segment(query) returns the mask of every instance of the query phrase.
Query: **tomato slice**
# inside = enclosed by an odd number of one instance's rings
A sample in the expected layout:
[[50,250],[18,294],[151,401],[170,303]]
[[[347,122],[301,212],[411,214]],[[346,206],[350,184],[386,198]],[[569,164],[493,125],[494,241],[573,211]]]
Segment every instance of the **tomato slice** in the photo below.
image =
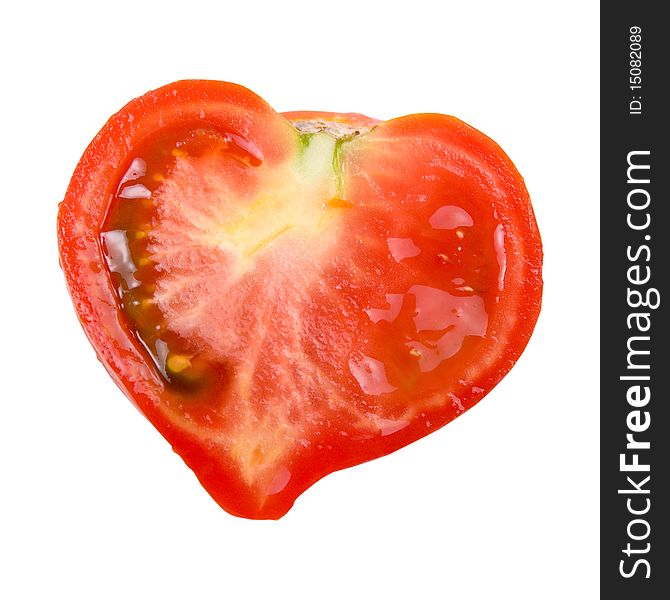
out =
[[414,115],[382,123],[361,115],[304,112],[279,115],[248,89],[224,82],[183,80],[133,100],[107,123],[83,155],[60,209],[58,221],[61,262],[79,318],[100,359],[120,387],[171,444],[218,503],[230,513],[249,518],[280,518],[309,486],[328,473],[387,454],[445,425],[479,401],[512,367],[528,341],[540,310],[542,249],[528,194],[516,168],[493,141],[455,118],[436,114]]

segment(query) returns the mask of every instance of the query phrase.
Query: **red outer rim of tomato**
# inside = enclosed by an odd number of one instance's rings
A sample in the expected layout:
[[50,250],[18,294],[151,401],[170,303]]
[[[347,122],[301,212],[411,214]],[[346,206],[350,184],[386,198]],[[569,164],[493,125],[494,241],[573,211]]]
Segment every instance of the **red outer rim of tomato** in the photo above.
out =
[[[164,390],[119,312],[118,301],[102,251],[99,235],[106,213],[129,152],[162,126],[203,120],[236,132],[253,141],[278,138],[277,133],[297,121],[322,119],[359,127],[371,127],[381,122],[358,114],[322,113],[307,111],[284,113],[286,120],[277,118],[277,113],[253,92],[239,85],[215,81],[188,80],[169,84],[132,101],[110,119],[87,148],[78,164],[58,213],[58,240],[61,264],[78,317],[100,360],[118,386],[169,442],[195,472],[208,491],[228,512],[249,518],[278,518],[287,512],[299,494],[334,469],[313,469],[295,482],[290,498],[281,499],[254,510],[232,489],[222,490],[222,483],[187,435],[175,429],[155,403]],[[447,128],[453,144],[493,166],[500,173],[510,200],[501,216],[514,234],[510,256],[517,279],[514,290],[505,295],[506,309],[499,311],[501,321],[496,325],[504,334],[505,343],[483,361],[485,366],[478,371],[477,382],[489,392],[512,367],[527,344],[540,311],[542,283],[541,275],[542,247],[530,201],[523,180],[510,160],[495,142],[457,119],[440,115],[413,115],[385,122],[375,130],[379,136],[441,135]],[[392,436],[381,439],[378,446],[339,464],[337,468],[345,468],[392,452],[444,425],[450,418],[438,419],[433,429],[421,431],[414,424]],[[262,144],[272,150],[263,157],[266,162],[280,161],[288,149],[279,144]]]

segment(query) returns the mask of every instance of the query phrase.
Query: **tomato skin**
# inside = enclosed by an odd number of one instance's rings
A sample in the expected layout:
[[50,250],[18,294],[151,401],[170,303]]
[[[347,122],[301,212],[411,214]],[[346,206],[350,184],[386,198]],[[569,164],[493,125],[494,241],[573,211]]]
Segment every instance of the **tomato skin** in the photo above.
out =
[[[234,461],[206,445],[197,435],[176,426],[159,406],[160,400],[170,394],[164,381],[151,366],[134,332],[120,314],[119,300],[101,249],[100,231],[129,153],[158,129],[180,123],[205,123],[236,132],[255,143],[267,164],[279,164],[295,149],[296,137],[291,121],[322,119],[359,127],[372,127],[380,122],[360,115],[308,112],[285,113],[283,118],[257,96],[242,86],[214,81],[180,81],[135,99],[110,119],[83,154],[58,213],[58,239],[61,264],[77,315],[101,362],[123,392],[155,426],[198,477],[211,496],[229,513],[253,519],[277,519],[284,515],[302,492],[328,473],[388,454],[439,428],[458,415],[439,407],[425,409],[432,427],[418,421],[391,435],[342,446],[341,439],[322,438],[320,442],[332,449],[326,456],[315,457],[308,452],[297,452],[291,463],[291,478],[280,493],[268,495],[260,505],[252,490],[237,473]],[[521,177],[505,153],[489,138],[454,118],[441,115],[411,115],[380,124],[370,135],[379,141],[433,137],[483,162],[500,175],[504,201],[499,208],[509,234],[509,277],[519,282],[503,298],[494,328],[503,332],[504,344],[491,344],[472,385],[483,392],[460,397],[466,410],[476,403],[511,369],[529,340],[540,310],[542,249],[530,201]]]

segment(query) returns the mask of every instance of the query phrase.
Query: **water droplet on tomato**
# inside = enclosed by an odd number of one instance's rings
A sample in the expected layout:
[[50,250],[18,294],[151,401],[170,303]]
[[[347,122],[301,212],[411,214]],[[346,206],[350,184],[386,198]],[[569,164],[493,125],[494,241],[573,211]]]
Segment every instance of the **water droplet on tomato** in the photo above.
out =
[[421,249],[415,244],[411,238],[396,238],[392,237],[387,239],[387,243],[391,254],[394,259],[398,263],[407,258],[417,257],[421,253]]
[[465,410],[461,400],[456,394],[450,392],[448,395],[452,403],[452,406],[457,409],[458,412],[462,412]]
[[292,475],[290,470],[287,467],[283,466],[279,466],[268,487],[266,493],[268,495],[273,495],[282,491],[290,481]]
[[368,416],[379,429],[382,437],[385,437],[393,434],[407,427],[410,423],[409,421],[402,419],[393,419],[383,418],[373,414],[369,414]]
[[129,199],[147,199],[151,198],[151,191],[147,187],[142,184],[134,184],[132,185],[128,185],[123,188],[118,195],[120,198]]
[[456,307],[459,301],[459,297],[454,296],[445,291],[433,287],[421,285],[414,285],[407,291],[416,298],[416,307],[414,321],[417,332],[426,331],[437,331],[445,329],[453,324],[453,311]]
[[382,320],[392,322],[397,318],[401,310],[404,298],[404,294],[386,294],[385,298],[390,308],[368,308],[364,310],[374,324]]
[[360,386],[363,392],[370,395],[378,395],[395,391],[397,388],[391,384],[388,380],[384,363],[381,361],[364,355],[360,360],[352,358],[349,361],[349,367],[350,371]]
[[111,230],[113,231],[102,232],[103,247],[109,270],[120,275],[128,290],[139,287],[141,284],[135,277],[135,273],[137,269],[132,258],[128,243],[127,233],[123,230]]
[[465,227],[472,226],[474,222],[470,214],[460,207],[453,205],[447,205],[438,209],[429,219],[429,224],[436,229],[455,229],[459,227]]
[[237,135],[228,132],[225,137],[229,144],[228,153],[245,164],[256,167],[262,165],[264,157],[259,147],[249,140]]
[[138,179],[146,175],[147,166],[146,161],[141,158],[134,158],[131,163],[130,167],[129,167],[121,180],[119,187],[123,186],[124,183]]
[[499,268],[498,279],[498,288],[501,292],[504,288],[504,280],[506,269],[506,253],[504,243],[504,231],[502,223],[497,225],[494,234],[494,246],[496,251],[496,255]]
[[427,286],[415,285],[407,291],[416,298],[416,308],[414,318],[417,333],[428,332],[444,332],[436,339],[421,336],[421,340],[411,340],[406,345],[418,355],[419,368],[423,372],[430,372],[445,360],[455,355],[461,348],[466,336],[485,336],[488,324],[488,316],[485,309],[483,298],[477,295],[465,296],[455,296],[443,290]]
[[159,339],[155,341],[155,352],[150,353],[155,356],[157,365],[163,376],[167,378],[166,367],[166,363],[167,357],[169,353],[169,349],[168,344],[164,341]]

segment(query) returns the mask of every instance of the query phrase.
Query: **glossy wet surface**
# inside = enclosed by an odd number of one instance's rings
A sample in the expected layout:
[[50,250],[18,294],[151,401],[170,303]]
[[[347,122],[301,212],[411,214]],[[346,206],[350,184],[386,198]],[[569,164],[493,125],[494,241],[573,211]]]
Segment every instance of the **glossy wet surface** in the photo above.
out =
[[280,168],[265,167],[261,153],[250,142],[232,134],[206,129],[165,131],[136,150],[120,181],[101,234],[101,242],[124,315],[162,378],[173,390],[169,408],[185,421],[212,432],[253,481],[263,476],[267,494],[279,493],[292,478],[287,456],[313,445],[315,435],[361,438],[392,436],[423,416],[425,407],[447,402],[455,416],[467,408],[459,398],[479,396],[461,368],[488,334],[489,317],[505,284],[504,224],[496,219],[492,206],[471,183],[440,164],[425,166],[419,178],[405,175],[423,158],[398,148],[372,161],[359,153],[357,140],[341,146],[339,161],[333,161],[334,144],[324,132],[306,141],[293,163]]

